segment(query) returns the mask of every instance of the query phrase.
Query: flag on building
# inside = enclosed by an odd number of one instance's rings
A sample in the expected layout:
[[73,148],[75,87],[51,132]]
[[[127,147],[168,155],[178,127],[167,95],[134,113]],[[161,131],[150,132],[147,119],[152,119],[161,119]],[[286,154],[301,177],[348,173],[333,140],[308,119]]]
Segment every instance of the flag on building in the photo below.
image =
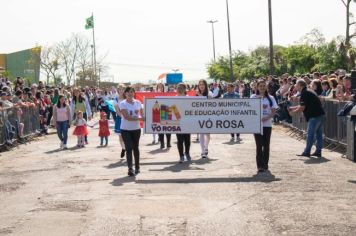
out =
[[86,19],[86,22],[85,29],[92,29],[94,26],[94,21],[93,14],[92,16]]

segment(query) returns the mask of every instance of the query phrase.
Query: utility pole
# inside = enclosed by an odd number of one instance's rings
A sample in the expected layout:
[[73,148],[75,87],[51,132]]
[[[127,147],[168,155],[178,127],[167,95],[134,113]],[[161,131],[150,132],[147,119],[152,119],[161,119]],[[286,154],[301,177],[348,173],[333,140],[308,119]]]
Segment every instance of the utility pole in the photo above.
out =
[[269,18],[269,53],[270,75],[273,75],[274,73],[274,57],[273,40],[273,30],[272,25],[273,27],[272,20],[272,5],[271,1],[273,0],[268,0],[268,4]]
[[232,60],[232,56],[231,41],[230,26],[229,13],[228,0],[226,0],[227,15],[228,31],[229,48],[230,65],[230,81],[233,82],[234,80],[233,69]]
[[219,21],[215,20],[211,20],[206,22],[209,23],[212,25],[212,29],[213,45],[213,53],[214,63],[216,60],[215,47],[215,43],[214,28],[214,23],[216,23]]
[[[97,79],[96,62],[96,53],[95,38],[95,32],[94,27],[95,29],[95,25],[94,23],[92,29],[93,41],[93,50],[94,58],[93,56],[94,60],[94,68],[93,66],[94,72],[94,76],[95,80]],[[100,85],[100,76],[99,78],[99,87]],[[94,19],[93,14],[92,12],[92,19]],[[94,22],[94,20],[92,21]]]

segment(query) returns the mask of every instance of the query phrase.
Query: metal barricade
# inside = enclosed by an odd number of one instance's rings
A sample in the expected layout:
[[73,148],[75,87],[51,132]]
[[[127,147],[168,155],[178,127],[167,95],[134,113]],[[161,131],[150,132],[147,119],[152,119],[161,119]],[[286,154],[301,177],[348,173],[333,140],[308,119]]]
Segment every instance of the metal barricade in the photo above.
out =
[[21,138],[25,138],[38,133],[39,127],[39,111],[37,105],[32,104],[28,106],[6,108],[0,110],[0,147],[8,144],[12,144],[13,141]]
[[[326,115],[325,114],[326,119],[324,127],[324,137],[329,141],[336,144],[340,144],[346,146],[347,144],[347,135],[348,131],[347,124],[347,117],[338,117],[337,114],[339,110],[345,106],[346,102],[340,102],[336,100],[327,100],[322,102]],[[302,113],[297,115],[292,117],[292,123],[293,127],[294,127],[300,131],[307,132],[307,123]],[[292,104],[295,105],[297,104]]]

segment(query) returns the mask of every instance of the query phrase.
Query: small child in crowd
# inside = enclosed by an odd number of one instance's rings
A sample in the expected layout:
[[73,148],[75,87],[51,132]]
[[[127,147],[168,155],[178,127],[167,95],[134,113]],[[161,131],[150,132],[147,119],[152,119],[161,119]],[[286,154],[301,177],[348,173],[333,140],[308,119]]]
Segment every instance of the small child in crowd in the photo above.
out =
[[76,118],[73,123],[74,123],[75,128],[76,127],[73,133],[73,134],[77,136],[78,144],[77,142],[77,147],[84,147],[85,141],[85,136],[89,134],[86,121],[83,117],[83,113],[82,111],[78,111],[76,117]]
[[109,126],[109,122],[107,118],[107,114],[105,112],[101,112],[100,115],[100,120],[91,126],[92,128],[99,123],[99,132],[100,142],[100,146],[103,146],[103,142],[105,138],[105,146],[109,145],[108,144],[108,137],[110,134]]

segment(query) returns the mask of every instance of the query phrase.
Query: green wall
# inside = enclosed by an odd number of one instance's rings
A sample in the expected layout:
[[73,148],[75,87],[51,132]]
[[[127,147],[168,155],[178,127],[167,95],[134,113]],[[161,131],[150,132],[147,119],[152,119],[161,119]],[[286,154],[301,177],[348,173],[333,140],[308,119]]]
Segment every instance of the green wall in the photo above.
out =
[[40,74],[40,61],[35,59],[34,53],[32,49],[28,49],[22,51],[11,53],[6,55],[6,68],[9,72],[10,70],[11,75],[15,77],[19,76],[29,80],[33,83],[38,83]]

